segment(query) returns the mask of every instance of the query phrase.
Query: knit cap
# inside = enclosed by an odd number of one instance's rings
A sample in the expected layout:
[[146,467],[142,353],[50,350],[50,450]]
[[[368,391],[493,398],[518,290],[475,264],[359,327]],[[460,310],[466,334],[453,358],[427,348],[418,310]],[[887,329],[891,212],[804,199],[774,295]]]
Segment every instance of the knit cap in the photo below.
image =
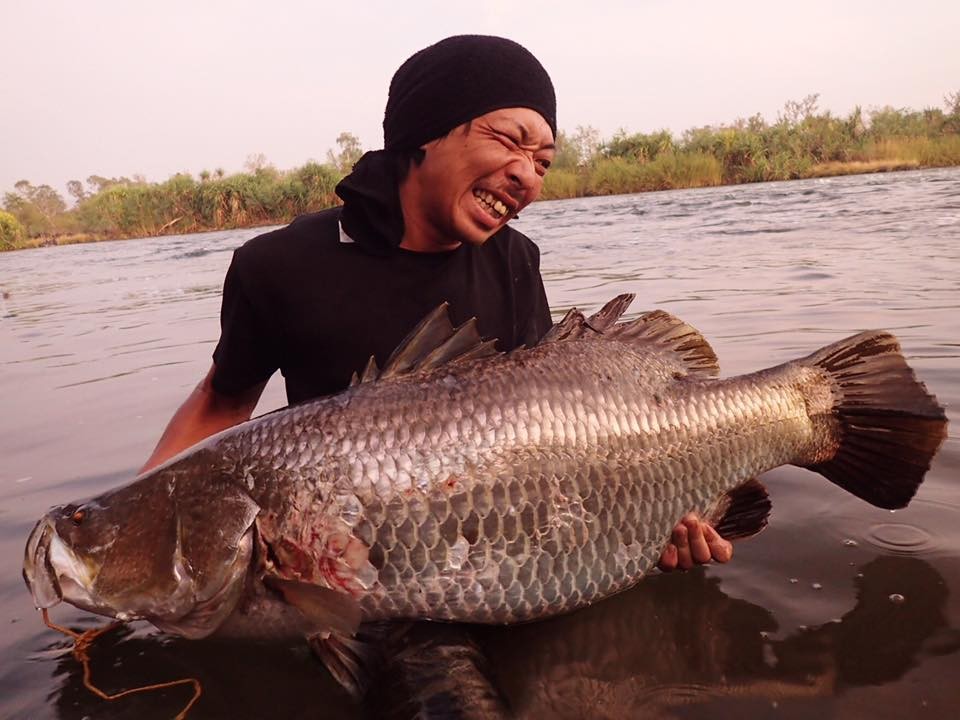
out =
[[556,137],[556,105],[554,87],[545,69],[529,51],[514,41],[496,36],[462,35],[447,38],[416,53],[403,63],[392,78],[383,122],[385,150],[415,149],[468,121],[492,111],[510,107],[523,107],[535,110],[545,119]]

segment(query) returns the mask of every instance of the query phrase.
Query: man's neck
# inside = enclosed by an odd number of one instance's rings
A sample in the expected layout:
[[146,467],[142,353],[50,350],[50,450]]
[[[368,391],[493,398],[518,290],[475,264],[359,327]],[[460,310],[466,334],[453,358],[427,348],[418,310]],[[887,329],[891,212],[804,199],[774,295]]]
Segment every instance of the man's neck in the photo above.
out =
[[422,188],[413,181],[409,174],[401,183],[399,189],[400,203],[404,221],[404,233],[399,247],[411,251],[428,253],[447,252],[457,249],[462,242],[456,240],[450,241],[443,237],[428,223],[418,209],[423,207],[419,193],[423,192]]

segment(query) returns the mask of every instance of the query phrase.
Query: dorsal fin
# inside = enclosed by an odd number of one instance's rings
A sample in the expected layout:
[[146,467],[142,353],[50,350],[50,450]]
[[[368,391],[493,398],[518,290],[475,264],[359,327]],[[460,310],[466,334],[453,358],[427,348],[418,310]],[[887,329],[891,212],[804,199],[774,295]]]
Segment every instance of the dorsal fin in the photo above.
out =
[[447,303],[443,303],[427,315],[401,342],[388,359],[382,370],[378,370],[375,358],[371,357],[361,377],[355,373],[350,386],[412,373],[430,370],[449,362],[470,360],[499,354],[495,347],[496,340],[483,340],[478,331],[476,318],[471,318],[455,329],[450,322]]
[[708,377],[716,376],[719,372],[718,358],[710,345],[696,329],[662,309],[645,313],[633,320],[615,324],[604,333],[604,337],[626,343],[654,344],[659,347],[667,350],[692,374]]
[[579,309],[573,308],[567,312],[561,321],[553,326],[539,342],[543,343],[556,342],[581,338],[606,332],[622,315],[635,297],[633,294],[621,294],[605,304],[599,311],[587,318],[583,314]]
[[401,342],[388,359],[379,377],[384,378],[411,372],[420,360],[426,356],[434,349],[446,342],[455,332],[449,319],[448,303],[444,302],[423,318]]
[[617,322],[635,298],[635,295],[631,293],[626,293],[617,296],[607,303],[597,312],[586,320],[587,324],[595,330],[601,332],[606,332],[608,328]]
[[353,374],[349,387],[352,387],[356,385],[373,381],[379,377],[379,370],[376,361],[375,356],[371,355],[361,376],[358,376],[356,370]]
[[494,347],[495,341],[483,342],[477,328],[477,318],[472,317],[456,329],[447,340],[424,356],[417,364],[417,370],[425,370],[432,369],[454,359],[468,359],[465,355],[469,354],[470,359],[496,354]]
[[563,340],[574,340],[604,332],[620,319],[623,314],[633,301],[633,293],[625,293],[617,296],[589,317],[585,317],[577,308],[571,308],[559,323],[553,326],[547,333],[540,342],[559,342]]
[[589,334],[596,334],[596,331],[587,324],[587,320],[580,310],[576,308],[571,308],[558,323],[554,324],[541,340],[540,344],[579,339]]
[[654,345],[669,352],[692,374],[704,376],[715,376],[719,371],[717,357],[710,345],[696,329],[666,312],[659,310],[646,313],[633,320],[617,323],[634,298],[633,294],[622,294],[607,303],[596,313],[588,318],[575,308],[568,311],[562,320],[553,326],[540,343],[559,342],[581,339],[613,340],[630,344]]

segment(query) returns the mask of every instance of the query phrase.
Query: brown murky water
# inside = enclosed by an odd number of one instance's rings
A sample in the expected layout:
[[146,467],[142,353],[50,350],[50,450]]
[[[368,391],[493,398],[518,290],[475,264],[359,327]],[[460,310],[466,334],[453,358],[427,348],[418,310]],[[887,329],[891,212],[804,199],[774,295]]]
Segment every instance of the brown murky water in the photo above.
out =
[[[953,423],[948,440],[910,508],[892,513],[867,506],[812,473],[788,467],[765,475],[775,508],[769,528],[757,539],[741,542],[730,565],[649,578],[630,591],[575,614],[536,625],[480,630],[475,636],[489,661],[494,683],[514,712],[530,717],[843,718],[953,717],[960,698],[960,447],[956,412],[948,408]],[[518,226],[539,241],[550,303],[557,314],[574,305],[590,310],[621,291],[637,293],[636,309],[662,307],[703,330],[730,375],[785,361],[860,329],[885,328],[897,333],[915,369],[942,401],[955,409],[960,398],[960,170],[953,169],[544,203],[526,211]],[[0,258],[0,718],[172,718],[189,694],[183,687],[106,704],[89,694],[62,637],[43,627],[20,578],[23,544],[33,523],[50,505],[100,492],[127,480],[150,451],[168,417],[207,368],[218,331],[219,290],[231,250],[257,230],[21,251]],[[202,680],[205,693],[190,718],[349,718],[363,715],[303,648],[242,646],[168,639],[141,624],[105,637],[93,650],[94,676],[109,691],[191,675]],[[85,629],[102,621],[66,606],[53,609],[54,620]],[[273,380],[259,410],[283,404],[282,386]]]

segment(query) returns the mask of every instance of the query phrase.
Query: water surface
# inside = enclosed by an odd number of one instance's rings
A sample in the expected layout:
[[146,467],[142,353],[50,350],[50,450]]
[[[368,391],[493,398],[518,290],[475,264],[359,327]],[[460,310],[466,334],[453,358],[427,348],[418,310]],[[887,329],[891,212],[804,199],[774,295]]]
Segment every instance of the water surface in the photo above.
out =
[[[760,537],[739,543],[730,565],[649,578],[632,590],[584,611],[548,622],[479,633],[499,690],[514,709],[531,717],[757,717],[953,717],[960,697],[960,431],[951,425],[950,436],[910,508],[893,513],[870,507],[808,471],[786,467],[763,476],[775,506],[770,525]],[[548,296],[556,316],[573,305],[592,310],[620,291],[637,293],[634,311],[661,307],[700,328],[716,349],[725,375],[780,363],[862,329],[883,328],[896,332],[912,365],[942,402],[956,408],[960,392],[960,170],[950,169],[538,203],[516,225],[539,242]],[[127,480],[148,455],[172,412],[206,371],[218,333],[219,292],[231,251],[258,229],[21,251],[0,258],[0,718],[172,718],[190,694],[181,688],[105,704],[88,693],[62,638],[42,626],[20,578],[23,544],[33,523],[51,505],[97,493]],[[201,678],[205,695],[190,717],[358,717],[360,712],[302,648],[244,647],[167,639],[138,624],[108,637],[94,649],[94,677],[108,691],[191,675]],[[62,605],[52,612],[57,621],[79,627],[99,626],[101,620]],[[269,384],[259,412],[284,404],[279,377]]]

